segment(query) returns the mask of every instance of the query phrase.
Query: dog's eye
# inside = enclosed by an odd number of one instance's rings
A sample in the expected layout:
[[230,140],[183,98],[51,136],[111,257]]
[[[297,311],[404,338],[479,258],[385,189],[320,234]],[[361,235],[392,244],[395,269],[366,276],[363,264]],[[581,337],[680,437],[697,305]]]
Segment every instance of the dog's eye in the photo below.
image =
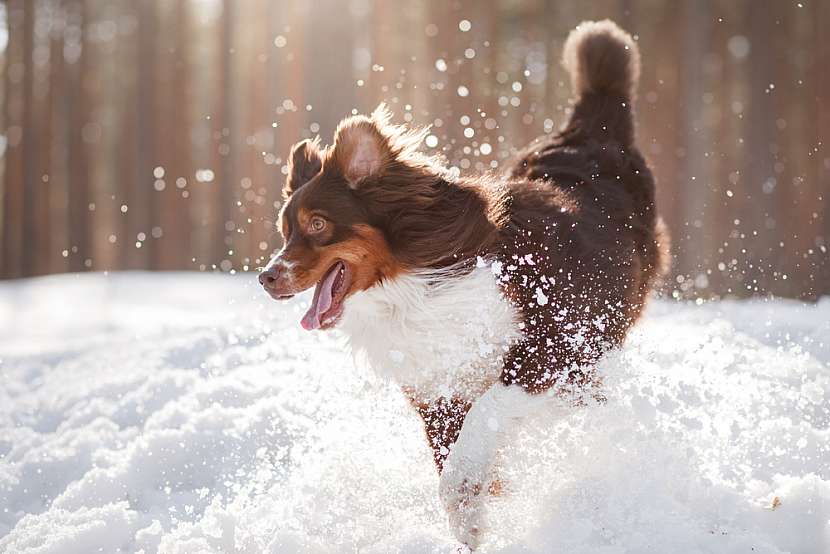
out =
[[325,229],[326,225],[326,220],[319,216],[315,216],[310,219],[309,225],[309,232],[314,233],[318,233]]

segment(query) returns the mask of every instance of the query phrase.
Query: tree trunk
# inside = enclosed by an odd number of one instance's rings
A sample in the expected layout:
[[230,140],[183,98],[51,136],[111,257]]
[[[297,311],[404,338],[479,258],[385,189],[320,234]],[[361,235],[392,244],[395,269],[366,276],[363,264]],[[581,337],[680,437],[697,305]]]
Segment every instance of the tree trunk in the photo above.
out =
[[89,223],[89,179],[88,154],[83,137],[83,130],[87,123],[89,114],[88,95],[84,82],[89,70],[90,60],[87,36],[87,9],[85,0],[63,0],[73,24],[80,29],[80,58],[69,66],[67,73],[66,111],[69,121],[67,128],[67,142],[69,146],[69,203],[70,271],[82,271],[91,267],[91,245]]

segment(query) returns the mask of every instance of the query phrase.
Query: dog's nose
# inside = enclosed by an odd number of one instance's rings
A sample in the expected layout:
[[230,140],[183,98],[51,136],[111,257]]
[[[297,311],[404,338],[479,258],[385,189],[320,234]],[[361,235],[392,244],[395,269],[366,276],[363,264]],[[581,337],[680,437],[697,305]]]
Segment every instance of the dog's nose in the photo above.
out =
[[260,273],[258,278],[261,285],[265,287],[273,287],[275,282],[279,279],[279,269],[275,266],[266,269]]

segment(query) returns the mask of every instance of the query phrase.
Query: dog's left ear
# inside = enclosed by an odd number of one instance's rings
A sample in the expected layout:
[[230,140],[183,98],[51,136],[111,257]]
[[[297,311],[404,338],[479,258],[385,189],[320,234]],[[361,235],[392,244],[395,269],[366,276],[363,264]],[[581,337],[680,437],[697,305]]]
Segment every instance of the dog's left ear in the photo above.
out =
[[359,116],[352,117],[341,122],[336,131],[334,145],[332,149],[332,158],[339,167],[348,184],[352,188],[358,188],[361,182],[368,178],[380,175],[385,167],[394,159],[394,154],[384,130],[388,124],[389,113],[383,103],[373,113],[371,117]]
[[289,172],[283,190],[283,195],[284,199],[288,199],[296,190],[305,184],[319,173],[322,167],[322,152],[319,145],[319,136],[312,140],[306,139],[294,145],[288,159],[288,166]]

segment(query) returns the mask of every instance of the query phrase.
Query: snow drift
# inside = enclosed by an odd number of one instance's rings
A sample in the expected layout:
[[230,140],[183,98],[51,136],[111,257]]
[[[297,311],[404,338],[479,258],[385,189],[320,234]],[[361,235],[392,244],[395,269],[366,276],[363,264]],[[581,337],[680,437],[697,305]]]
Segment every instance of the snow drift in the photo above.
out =
[[[304,333],[297,324],[308,297],[279,305],[264,296],[251,275],[231,277],[196,274],[88,274],[0,284],[0,552],[60,553],[117,552],[379,552],[452,552],[455,546],[437,499],[438,482],[418,419],[397,391],[353,363],[334,334]],[[489,529],[480,552],[699,552],[814,553],[830,551],[830,298],[814,306],[785,301],[721,302],[701,305],[654,302],[622,350],[606,356],[601,366],[608,402],[574,409],[552,400],[525,425],[519,438],[505,450],[499,470],[507,491],[489,504]]]

